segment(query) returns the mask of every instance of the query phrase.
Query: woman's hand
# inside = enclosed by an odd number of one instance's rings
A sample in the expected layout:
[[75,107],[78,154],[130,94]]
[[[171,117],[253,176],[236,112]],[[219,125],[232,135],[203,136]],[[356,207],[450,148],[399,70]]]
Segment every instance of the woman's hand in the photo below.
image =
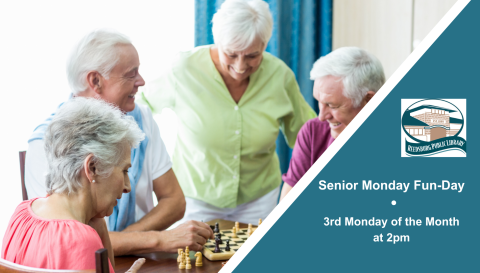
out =
[[137,260],[136,260],[129,270],[125,273],[136,273],[141,267],[145,262],[145,258],[141,258]]
[[104,218],[93,218],[89,221],[88,225],[92,227],[98,234],[102,242],[104,248],[106,248],[108,252],[108,256],[113,267],[115,266],[115,263],[113,250],[110,239],[107,226],[105,221]]
[[189,249],[195,251],[200,251],[203,249],[203,245],[207,242],[208,239],[213,239],[214,235],[212,230],[208,224],[201,222],[191,220],[180,225],[174,229],[170,230],[163,231],[158,234],[160,235],[159,242],[161,251],[170,252],[174,253],[178,251],[178,248],[184,248],[185,246],[189,246]]

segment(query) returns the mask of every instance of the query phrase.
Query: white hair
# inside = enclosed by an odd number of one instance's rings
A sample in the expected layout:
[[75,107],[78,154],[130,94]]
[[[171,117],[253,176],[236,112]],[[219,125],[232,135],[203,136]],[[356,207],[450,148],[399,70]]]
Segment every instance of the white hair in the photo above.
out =
[[111,71],[117,63],[119,59],[119,49],[117,45],[123,44],[127,45],[131,45],[130,39],[124,35],[113,30],[105,29],[98,29],[83,37],[73,49],[67,62],[67,76],[69,84],[74,95],[80,92],[85,91],[88,87],[86,76],[90,71],[97,71],[104,77],[108,79]]
[[272,34],[273,24],[272,16],[270,12],[268,3],[261,0],[226,0],[214,16],[212,20],[213,25],[212,30],[215,44],[218,45],[241,51],[246,49],[253,43],[256,38],[260,38],[265,48]]
[[385,82],[385,76],[381,62],[373,55],[364,50],[357,47],[342,47],[317,60],[314,64],[310,74],[311,80],[315,80],[329,75],[341,78],[344,86],[343,95],[348,98],[351,99],[354,107],[360,106],[362,100],[369,91],[377,92]]
[[140,129],[133,118],[125,115],[115,106],[98,99],[78,97],[66,102],[57,112],[47,128],[45,135],[45,150],[49,169],[45,179],[48,194],[59,193],[64,193],[68,194],[76,192],[81,186],[80,175],[84,167],[84,160],[92,153],[96,169],[96,174],[102,177],[109,177],[114,167],[120,163],[127,150],[138,145],[144,138],[144,134]]

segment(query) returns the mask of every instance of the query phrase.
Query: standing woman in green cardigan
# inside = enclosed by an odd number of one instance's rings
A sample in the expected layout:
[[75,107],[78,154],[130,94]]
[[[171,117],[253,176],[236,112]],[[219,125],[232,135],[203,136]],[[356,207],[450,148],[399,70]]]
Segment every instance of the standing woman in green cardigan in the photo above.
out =
[[159,113],[166,107],[170,108],[177,114],[179,122],[176,145],[173,157],[173,168],[186,197],[187,204],[184,221],[192,219],[208,221],[216,218],[247,223],[256,223],[259,218],[266,218],[276,205],[281,181],[281,173],[276,148],[276,139],[281,129],[289,146],[293,147],[298,131],[306,121],[316,116],[301,94],[294,74],[285,63],[265,51],[268,42],[272,34],[273,20],[267,3],[261,0],[226,0],[213,18],[214,45],[201,46],[180,54],[167,73],[147,85],[137,96],[138,102],[147,104],[154,113]]

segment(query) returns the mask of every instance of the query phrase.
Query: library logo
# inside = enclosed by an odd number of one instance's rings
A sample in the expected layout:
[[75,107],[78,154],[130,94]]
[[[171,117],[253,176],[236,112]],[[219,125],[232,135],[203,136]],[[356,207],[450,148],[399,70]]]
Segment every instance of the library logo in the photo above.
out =
[[401,150],[402,157],[466,157],[466,99],[401,99],[401,106],[402,116],[401,123],[402,140]]

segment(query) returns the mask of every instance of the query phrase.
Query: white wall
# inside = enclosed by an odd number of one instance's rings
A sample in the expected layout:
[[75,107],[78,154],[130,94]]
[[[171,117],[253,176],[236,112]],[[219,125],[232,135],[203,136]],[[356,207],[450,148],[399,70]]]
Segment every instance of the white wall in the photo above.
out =
[[[2,238],[9,220],[16,206],[22,201],[21,193],[18,151],[27,149],[27,140],[34,128],[56,109],[57,105],[67,98],[69,90],[65,74],[65,62],[72,47],[83,35],[96,28],[108,27],[118,30],[131,38],[139,53],[141,62],[140,73],[147,82],[158,76],[166,67],[178,51],[193,48],[194,40],[194,0],[156,1],[132,1],[112,0],[95,1],[91,0],[73,1],[0,1],[0,80],[3,102],[0,106],[1,121],[1,157],[0,162],[2,171],[0,197],[0,238]],[[172,151],[176,127],[174,114],[170,111],[167,117],[155,117],[160,122],[161,131],[170,152]]]
[[454,4],[458,0],[333,0],[333,49],[345,46],[355,46],[363,48],[378,57],[383,65],[387,79],[393,74],[400,65],[420,43]]

